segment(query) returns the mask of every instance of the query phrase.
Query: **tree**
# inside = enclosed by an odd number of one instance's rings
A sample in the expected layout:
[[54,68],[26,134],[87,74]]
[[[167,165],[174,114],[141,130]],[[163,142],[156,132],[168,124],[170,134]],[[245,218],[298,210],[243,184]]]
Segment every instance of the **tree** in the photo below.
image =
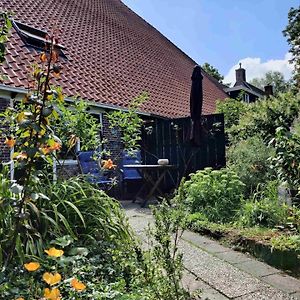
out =
[[205,62],[202,66],[202,69],[211,76],[215,78],[219,83],[223,83],[222,82],[224,78],[224,76],[222,76],[216,68],[209,64],[210,63]]
[[263,90],[264,90],[264,86],[269,85],[273,85],[273,89],[274,95],[276,95],[280,92],[287,92],[290,88],[290,83],[284,79],[284,75],[280,72],[276,71],[268,71],[264,76],[264,77],[259,78],[255,78],[250,81],[250,83],[259,88]]
[[289,62],[293,63],[295,68],[294,73],[294,77],[296,84],[297,88],[300,89],[300,6],[297,8],[291,8],[288,14],[288,24],[283,32],[283,34],[287,39],[288,42],[290,46],[290,50],[288,51],[292,54],[292,58]]

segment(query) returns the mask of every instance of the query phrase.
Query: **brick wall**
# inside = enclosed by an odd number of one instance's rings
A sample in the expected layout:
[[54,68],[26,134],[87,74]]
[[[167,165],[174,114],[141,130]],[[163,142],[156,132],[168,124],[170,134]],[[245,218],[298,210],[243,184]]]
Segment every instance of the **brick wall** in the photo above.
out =
[[111,152],[111,158],[115,163],[119,163],[120,160],[123,147],[121,140],[121,133],[119,130],[115,129],[110,129],[109,126],[109,122],[105,114],[103,114],[102,121],[102,125],[103,137],[109,142],[103,147]]
[[[4,143],[5,139],[5,135],[7,131],[8,128],[7,127],[0,124],[0,162],[8,162],[10,159],[10,150]],[[9,105],[9,100],[2,98],[0,98],[0,112],[4,112],[5,110]]]

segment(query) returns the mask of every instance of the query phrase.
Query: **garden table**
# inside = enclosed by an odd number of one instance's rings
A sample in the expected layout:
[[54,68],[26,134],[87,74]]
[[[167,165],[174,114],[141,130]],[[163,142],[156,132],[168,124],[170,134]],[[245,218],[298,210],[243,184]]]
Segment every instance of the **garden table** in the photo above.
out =
[[[124,165],[125,168],[131,168],[135,169],[139,172],[143,179],[143,183],[141,187],[137,193],[135,198],[141,200],[141,207],[145,207],[150,198],[154,196],[159,202],[157,195],[158,194],[163,197],[163,194],[159,187],[160,184],[166,175],[169,171],[176,168],[176,166],[172,165],[143,165],[135,164],[133,165]],[[147,190],[147,186],[150,190],[146,195],[144,199],[140,198],[141,193],[145,190]],[[156,180],[152,177],[154,173],[158,174],[158,178]]]

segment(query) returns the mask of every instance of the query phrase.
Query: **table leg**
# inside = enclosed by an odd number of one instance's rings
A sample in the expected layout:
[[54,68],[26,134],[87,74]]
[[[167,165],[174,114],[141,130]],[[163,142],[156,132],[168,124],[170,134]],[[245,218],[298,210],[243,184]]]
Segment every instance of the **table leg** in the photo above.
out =
[[[156,190],[160,190],[159,189],[158,187],[160,183],[164,177],[166,173],[166,170],[164,170],[159,177],[155,183],[147,196],[146,196],[144,201],[141,206],[144,207],[145,207],[148,201],[153,195]],[[160,194],[162,194],[161,191]]]
[[138,191],[135,196],[135,200],[134,198],[133,202],[134,204],[136,200],[140,200],[141,198],[139,196],[145,188],[147,184],[145,183],[147,182],[143,183],[145,178],[144,174],[138,170],[138,171],[141,176],[143,180],[142,181],[142,185],[140,189]]

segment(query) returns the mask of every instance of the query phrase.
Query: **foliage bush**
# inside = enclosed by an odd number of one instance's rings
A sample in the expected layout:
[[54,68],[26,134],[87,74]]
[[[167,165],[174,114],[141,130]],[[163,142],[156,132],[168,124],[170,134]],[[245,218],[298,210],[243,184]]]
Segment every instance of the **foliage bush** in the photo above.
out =
[[59,137],[62,143],[62,147],[66,155],[70,152],[70,154],[74,155],[76,154],[73,148],[77,142],[80,142],[80,148],[82,151],[93,150],[97,149],[101,143],[100,138],[100,121],[88,113],[88,105],[86,101],[80,100],[74,100],[74,102],[68,104],[64,103],[58,103],[58,107],[60,115],[64,118],[57,121],[53,126],[57,136]]
[[279,94],[276,98],[272,97],[268,99],[264,99],[248,104],[248,109],[242,114],[240,116],[238,124],[232,126],[228,130],[230,141],[232,143],[236,143],[237,141],[244,140],[255,135],[260,135],[267,144],[275,135],[277,127],[282,127],[288,130],[298,115],[300,108],[300,95],[294,95],[291,93],[285,93],[283,94]]
[[291,250],[298,251],[299,254],[300,252],[300,235],[280,235],[282,236],[270,238],[272,239],[271,240],[272,249],[276,249],[282,251],[289,251]]
[[271,164],[276,172],[278,179],[287,186],[292,189],[297,190],[300,186],[300,135],[298,131],[290,131],[283,127],[279,127],[276,129],[276,133],[274,137],[269,143],[274,146],[276,152],[275,153],[271,160]]
[[[64,226],[79,234],[75,240],[71,235],[61,236],[65,230],[58,231],[56,240],[53,225],[46,227],[48,248],[56,247],[61,249],[52,249],[54,257],[45,256],[44,251],[35,255],[24,255],[26,264],[20,265],[16,258],[0,275],[0,299],[15,299],[20,296],[26,299],[40,299],[44,295],[53,292],[53,299],[92,299],[141,300],[171,299],[182,300],[190,299],[190,295],[182,288],[181,281],[183,268],[182,256],[178,251],[178,242],[185,225],[185,211],[182,207],[182,190],[179,198],[173,200],[170,206],[166,203],[160,207],[154,209],[155,225],[150,231],[149,240],[154,242],[148,251],[142,251],[139,245],[124,228],[124,215],[119,211],[121,219],[113,213],[107,214],[106,208],[118,212],[120,206],[113,202],[106,196],[99,204],[105,207],[92,206],[85,212],[84,207],[89,207],[92,192],[105,195],[103,192],[88,188],[78,186],[70,182],[59,184],[52,188],[54,206],[59,204],[71,195],[70,201],[80,209],[81,216],[74,210],[74,216],[66,215],[69,226]],[[88,228],[96,230],[90,234],[95,236],[91,243],[87,243],[79,232]],[[63,213],[64,208],[50,209],[49,221],[56,219],[51,216],[54,210]],[[84,199],[85,204],[78,205],[84,191],[86,195]],[[84,229],[81,217],[86,217],[86,227]],[[28,270],[29,262],[36,266],[33,270]],[[69,212],[73,211],[64,203],[65,209]],[[94,214],[98,214],[99,219],[93,219]],[[92,218],[88,226],[88,217]],[[101,212],[95,212],[98,208]],[[175,235],[174,243],[172,236]]]
[[208,220],[219,223],[226,222],[233,220],[236,212],[240,207],[243,196],[244,189],[244,185],[236,174],[235,172],[226,169],[216,170],[212,170],[212,168],[206,168],[191,175],[191,179],[185,182],[184,188],[186,195],[186,203],[191,208],[191,212],[201,212],[207,216]]
[[243,206],[241,211],[240,224],[243,226],[249,227],[258,226],[267,227],[271,228],[275,226],[286,222],[288,209],[285,205],[272,202],[268,199],[263,199],[259,201],[255,200],[245,202]]
[[269,157],[273,157],[275,152],[272,146],[267,146],[262,139],[258,136],[254,136],[244,140],[240,141],[235,144],[230,146],[227,151],[227,160],[229,169],[230,169],[238,174],[240,179],[245,185],[245,196],[247,197],[256,189],[259,184],[265,183],[270,180],[275,176],[274,169],[270,168],[270,164]]
[[240,116],[246,112],[248,107],[246,103],[239,99],[234,99],[228,98],[220,102],[219,100],[217,103],[216,110],[217,113],[223,113],[224,115],[224,119],[225,131],[227,132],[228,128],[229,129],[234,125],[238,125],[240,117]]
[[[170,278],[165,275],[161,265],[155,264],[156,260],[151,253],[142,252],[138,246],[124,244],[123,247],[116,247],[112,244],[101,241],[88,248],[68,243],[62,244],[61,241],[53,241],[53,245],[57,242],[61,246],[50,250],[58,257],[43,255],[39,257],[28,257],[28,263],[33,263],[38,267],[33,269],[28,269],[28,264],[13,267],[2,272],[0,276],[0,299],[17,299],[17,297],[24,297],[24,299],[39,299],[47,293],[47,289],[53,292],[53,297],[45,298],[54,300],[65,299],[95,299],[138,300],[142,299],[149,300],[161,299],[162,300],[173,299],[186,300],[189,295],[181,290],[181,295],[177,299],[175,293],[170,290]],[[55,275],[56,279],[52,277],[49,273]],[[71,238],[65,238],[66,242]]]
[[189,294],[181,285],[181,281],[183,273],[183,256],[179,249],[179,245],[180,239],[187,225],[186,216],[187,218],[187,209],[184,203],[185,198],[184,187],[184,183],[182,182],[179,187],[176,195],[171,201],[164,201],[160,206],[151,208],[155,219],[155,226],[149,229],[149,234],[150,248],[148,252],[149,262],[153,269],[148,272],[155,274],[160,268],[167,275],[161,279],[159,285],[154,285],[158,288],[154,291],[156,298],[154,299],[170,299],[179,300],[190,299]]
[[148,99],[148,94],[144,92],[138,97],[132,100],[127,111],[116,110],[112,112],[107,113],[106,115],[109,121],[110,130],[111,129],[121,130],[121,138],[124,148],[125,149],[130,152],[136,150],[139,146],[139,142],[141,139],[141,130],[143,122],[142,118],[138,115],[137,111],[142,104]]
[[[19,261],[23,262],[26,254],[40,255],[48,241],[52,240],[65,235],[70,235],[74,240],[90,241],[94,240],[113,241],[116,243],[124,243],[132,238],[129,228],[124,215],[118,203],[96,187],[91,185],[87,182],[80,178],[73,178],[66,181],[62,181],[55,184],[50,181],[44,181],[40,178],[36,178],[35,192],[31,194],[31,201],[27,201],[22,212],[24,215],[24,231],[20,226],[20,231],[17,238],[16,249]],[[20,186],[15,183],[11,183],[6,179],[5,175],[1,175],[1,192],[0,197],[2,204],[0,208],[0,223],[1,227],[0,234],[0,265],[7,256],[10,249],[10,238],[13,234],[14,226],[14,203],[20,201],[21,194]]]
[[[53,227],[50,231],[59,236],[70,234],[73,238],[77,237],[82,240],[92,239],[110,241],[115,240],[121,243],[131,237],[131,233],[124,214],[118,201],[110,197],[96,186],[92,185],[82,178],[78,177],[74,177],[67,180],[58,182],[54,184],[49,181],[40,185],[40,192],[49,195],[49,201],[40,202],[38,206],[47,212],[47,218],[58,221],[53,228],[54,223],[49,221],[42,227],[48,231],[47,226]],[[59,213],[66,218],[60,218]]]
[[277,225],[281,225],[286,223],[288,219],[289,214],[289,210],[287,205],[279,202],[278,193],[278,183],[275,181],[266,183],[254,196],[252,200],[245,201],[241,209],[240,214],[239,222],[242,226],[249,227],[258,226],[267,227],[271,228]]

